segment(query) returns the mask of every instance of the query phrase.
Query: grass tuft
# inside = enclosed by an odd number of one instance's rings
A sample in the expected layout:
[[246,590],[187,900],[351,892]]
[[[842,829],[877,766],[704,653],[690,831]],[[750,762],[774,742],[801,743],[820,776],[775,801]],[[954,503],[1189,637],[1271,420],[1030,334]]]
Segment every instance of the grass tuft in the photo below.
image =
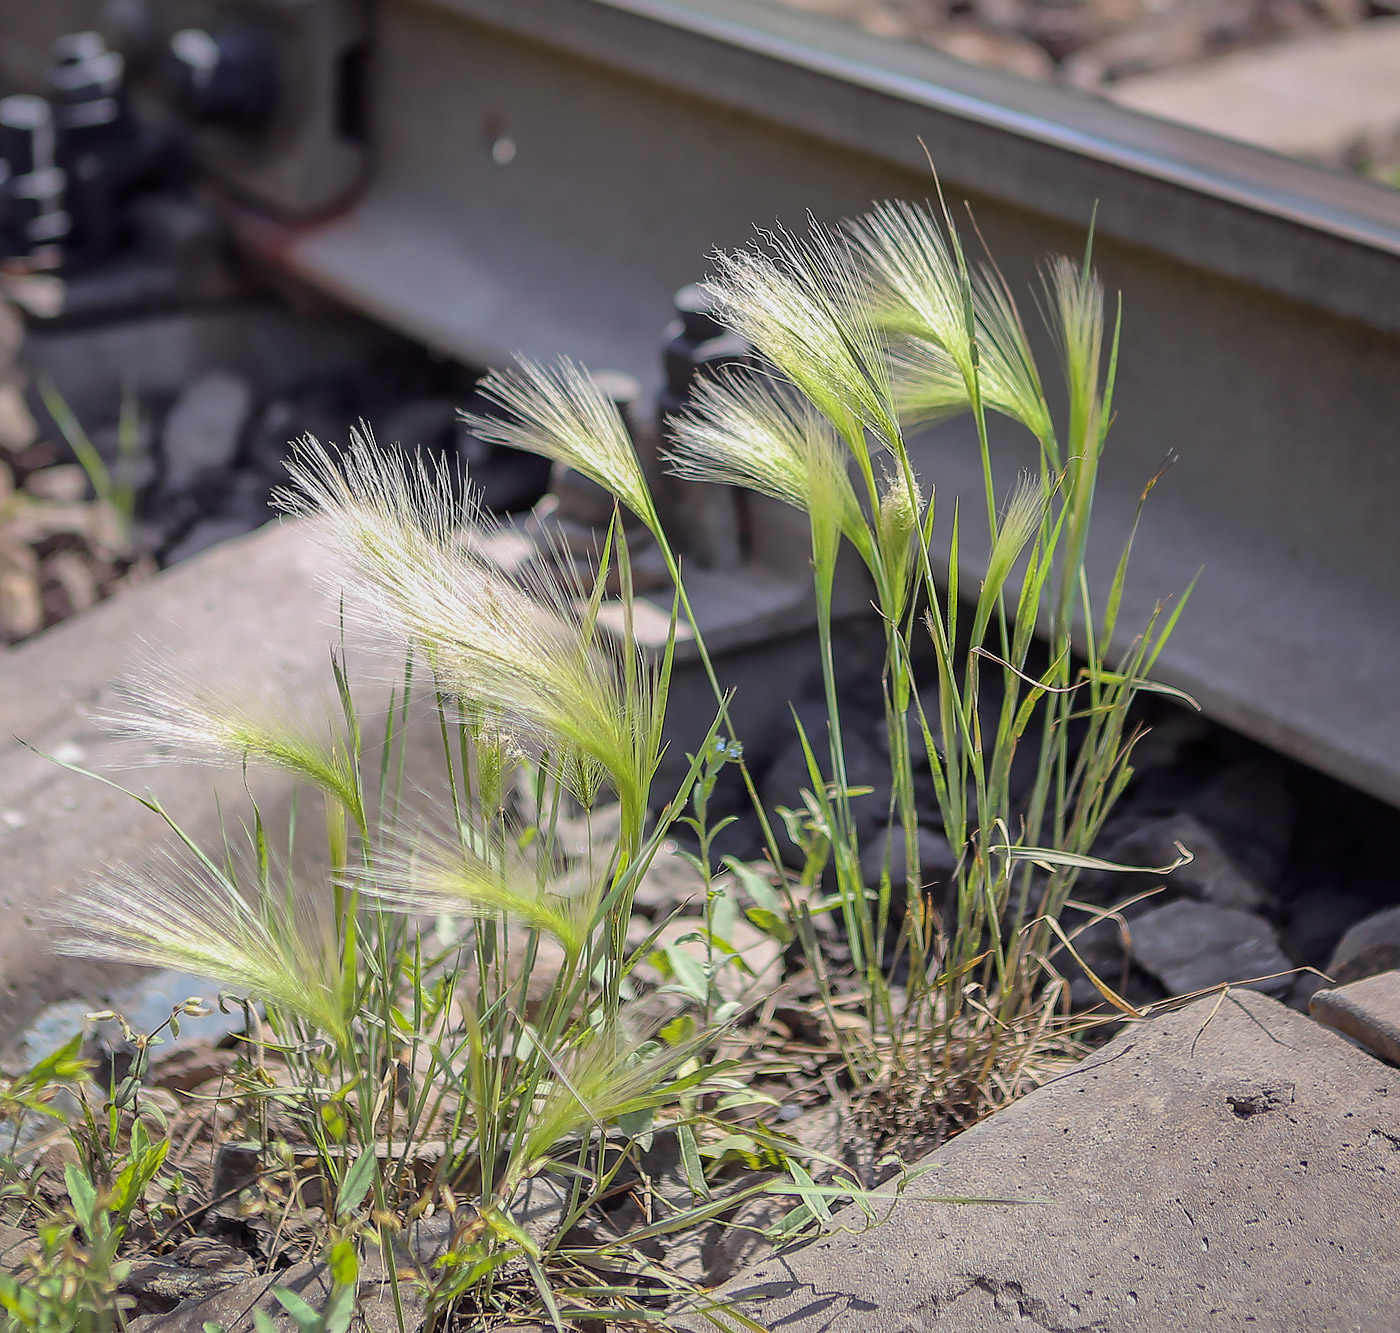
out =
[[[673,549],[619,410],[574,362],[492,373],[483,388],[501,414],[472,424],[481,437],[539,453],[604,485],[619,502],[592,571],[546,559],[509,578],[489,558],[496,532],[446,471],[380,450],[364,429],[340,452],[307,437],[292,459],[287,511],[310,515],[345,567],[345,612],[405,663],[372,745],[343,650],[330,661],[342,715],[319,729],[300,711],[237,703],[154,665],[130,685],[109,726],[147,745],[203,762],[273,765],[325,796],[329,868],[274,874],[262,813],[253,810],[251,872],[228,846],[105,874],[57,906],[71,953],[193,972],[245,1001],[249,1025],[226,1092],[163,1136],[143,1084],[159,1034],[200,1009],[192,996],[154,1033],[132,1033],[134,1070],[73,1125],[80,1158],[58,1208],[30,1186],[15,1153],[0,1162],[4,1200],[49,1229],[26,1317],[85,1308],[94,1331],[117,1326],[122,1256],[177,1243],[213,1205],[170,1155],[234,1134],[256,1158],[237,1215],[264,1221],[268,1268],[324,1256],[335,1290],[320,1314],[282,1298],[303,1327],[343,1327],[353,1310],[363,1253],[378,1249],[402,1333],[520,1322],[658,1321],[705,1277],[675,1273],[664,1245],[779,1202],[751,1226],[777,1245],[842,1222],[829,1201],[847,1199],[873,1223],[878,1154],[926,1148],[1042,1081],[1080,1050],[1061,967],[1080,957],[1060,918],[1106,818],[1131,775],[1130,711],[1182,609],[1164,606],[1132,636],[1118,627],[1130,542],[1106,591],[1090,587],[1083,564],[1116,373],[1118,335],[1088,261],[1049,260],[1039,298],[1068,392],[1057,421],[1010,290],[994,267],[972,268],[947,212],[899,201],[841,229],[765,232],[754,247],[718,257],[711,289],[727,322],[753,345],[763,368],[706,380],[672,428],[669,463],[681,478],[754,488],[808,515],[827,726],[800,732],[809,779],[782,846],[755,798],[767,859],[718,862],[720,774],[734,764],[754,790],[718,684],[715,717],[676,791],[655,792],[678,621],[685,617],[713,684],[717,679]],[[885,653],[870,687],[882,698],[889,764],[878,878],[871,875],[867,823],[853,812],[832,621],[838,553],[849,543],[868,574]],[[988,560],[968,578],[958,508],[916,472],[907,427],[969,411],[981,454]],[[643,521],[676,585],[671,639],[650,657],[635,643],[626,509]],[[771,1112],[781,1099],[808,1104],[830,1094],[863,1155],[805,1149]],[[50,1088],[81,1078],[75,1045],[7,1086],[3,1113],[43,1116]],[[988,440],[989,411],[1022,423],[1036,441],[1039,464],[1009,489]],[[694,908],[645,920],[639,893],[662,857],[692,876]],[[424,720],[441,753],[441,792],[420,800],[405,776],[408,731]],[[926,821],[938,820],[957,864],[934,872],[919,861]],[[433,1257],[412,1246],[424,1231],[439,1237]],[[425,1314],[410,1318],[407,1287],[419,1288]]]

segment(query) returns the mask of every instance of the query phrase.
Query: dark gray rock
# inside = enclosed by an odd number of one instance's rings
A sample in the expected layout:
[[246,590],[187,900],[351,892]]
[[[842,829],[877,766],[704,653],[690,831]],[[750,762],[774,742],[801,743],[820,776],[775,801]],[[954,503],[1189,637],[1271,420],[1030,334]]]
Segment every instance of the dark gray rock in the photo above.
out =
[[119,1288],[123,1293],[136,1298],[138,1311],[166,1312],[183,1302],[202,1301],[257,1276],[252,1256],[244,1251],[219,1241],[198,1237],[184,1242],[167,1258],[148,1258],[135,1263]]
[[[877,746],[852,731],[845,738],[846,779],[851,787],[870,787],[872,792],[850,798],[852,814],[863,841],[872,838],[888,817],[890,793],[890,774],[888,758]],[[804,808],[801,792],[813,786],[800,740],[794,736],[777,754],[760,784],[760,795],[769,813],[785,855],[792,850],[777,812],[779,806],[799,811]],[[830,768],[825,711],[803,705],[798,712],[821,772],[825,776]]]
[[143,496],[155,483],[158,472],[157,460],[151,452],[133,453],[114,460],[109,469],[113,486],[123,489],[138,497]]
[[1356,923],[1340,939],[1325,970],[1335,983],[1345,983],[1400,967],[1400,905],[1373,914]]
[[166,489],[172,491],[185,489],[204,473],[228,468],[234,461],[252,404],[252,389],[246,380],[228,371],[214,369],[188,385],[176,400],[166,417],[161,437]]
[[761,823],[757,814],[752,808],[741,808],[732,814],[725,815],[733,821],[720,829],[712,844],[712,856],[718,863],[729,857],[745,862],[764,859],[766,849],[766,843]]
[[1178,843],[1192,854],[1192,860],[1164,876],[1111,876],[1122,897],[1129,897],[1161,881],[1169,892],[1180,893],[1217,906],[1252,912],[1272,905],[1272,896],[1226,852],[1217,836],[1191,814],[1178,814],[1146,824],[1113,843],[1104,858],[1123,865],[1168,866],[1179,858]]
[[1132,764],[1138,778],[1151,770],[1182,765],[1193,750],[1211,737],[1211,724],[1201,715],[1178,706],[1173,702],[1171,709],[1152,718],[1146,731],[1133,747]]
[[616,502],[612,494],[599,484],[564,464],[555,462],[550,472],[548,490],[557,500],[557,515],[560,520],[570,521],[588,529],[605,528],[613,514]]
[[[455,429],[456,458],[466,473],[469,486],[487,508],[501,513],[529,509],[549,488],[552,465],[548,459],[483,440],[474,433],[468,423],[459,416]],[[491,416],[497,409],[479,394],[473,393],[461,405],[461,414]]]
[[[241,1058],[236,1050],[224,1049],[207,1039],[191,1041],[185,1040],[182,1027],[182,1038],[174,1047],[156,1049],[151,1060],[149,1082],[151,1086],[174,1092],[188,1092],[214,1080],[227,1080]],[[234,1029],[243,1027],[239,1021]]]
[[91,435],[94,446],[107,465],[114,485],[129,488],[138,498],[156,483],[159,470],[154,443],[153,419],[149,413],[142,412],[137,419],[134,430],[126,439],[120,425],[114,423],[93,428]]
[[1293,983],[1292,963],[1283,953],[1271,925],[1258,916],[1185,898],[1154,908],[1131,922],[1131,951],[1135,960],[1161,981],[1170,994],[1189,994],[1223,984],[1251,983],[1255,989],[1278,995],[1285,994]]
[[255,1185],[261,1170],[261,1153],[255,1144],[227,1142],[220,1145],[215,1162],[211,1186],[212,1197],[222,1198]]
[[273,488],[266,478],[254,472],[241,470],[210,475],[207,481],[196,486],[195,490],[207,517],[235,518],[245,521],[251,530],[269,521],[275,514],[270,502]]
[[1130,927],[1116,919],[1107,917],[1085,925],[1081,916],[1072,910],[1061,919],[1082,962],[1082,968],[1065,949],[1053,956],[1054,966],[1070,984],[1071,1005],[1076,1010],[1103,1008],[1107,1002],[1088,972],[1136,1007],[1144,1008],[1164,998],[1166,993],[1159,983],[1141,968],[1134,965],[1128,946]]
[[28,1260],[40,1253],[41,1246],[37,1234],[32,1230],[0,1224],[0,1271],[15,1273],[21,1271],[26,1265]]
[[24,319],[19,310],[9,299],[0,296],[0,375],[9,372],[25,340],[25,328]]
[[1278,758],[1260,757],[1239,761],[1228,768],[1199,791],[1189,805],[1190,810],[1219,833],[1221,841],[1234,860],[1265,885],[1271,883],[1278,877],[1291,843],[1297,819],[1297,806]]
[[397,445],[411,455],[420,451],[426,456],[444,452],[455,443],[456,423],[456,406],[450,398],[422,397],[398,405],[384,416],[378,425],[376,436],[383,445]]
[[[1343,1333],[1394,1327],[1400,1256],[1400,1138],[1394,1113],[1400,1075],[1304,1017],[1252,992],[1232,992],[1130,1027],[1083,1064],[971,1129],[924,1160],[939,1168],[914,1183],[883,1226],[869,1228],[855,1208],[837,1215],[839,1231],[748,1270],[714,1294],[762,1325],[789,1333],[989,1333],[1006,1328],[1112,1333],[1245,1328],[1271,1333]],[[1009,1204],[950,1204],[934,1195],[1016,1200]],[[692,1314],[680,1322],[699,1331],[706,1322]]]
[[1362,894],[1332,885],[1317,885],[1292,898],[1286,932],[1291,951],[1302,962],[1312,966],[1324,967],[1347,928],[1367,915],[1368,899]]
[[272,483],[281,484],[287,482],[285,463],[293,441],[307,431],[319,437],[325,423],[320,420],[312,420],[286,399],[278,398],[268,403],[262,410],[249,434],[243,455],[248,466]]
[[1314,971],[1302,971],[1296,977],[1285,998],[1287,1003],[1296,1010],[1307,1013],[1313,996],[1320,990],[1327,988],[1330,984],[1325,977]]
[[[891,885],[902,890],[907,874],[907,851],[904,829],[896,826],[881,829],[862,851],[860,862],[863,882],[868,888],[879,885],[888,856]],[[922,825],[917,830],[920,884],[925,887],[948,885],[957,866],[957,858],[943,834]]]

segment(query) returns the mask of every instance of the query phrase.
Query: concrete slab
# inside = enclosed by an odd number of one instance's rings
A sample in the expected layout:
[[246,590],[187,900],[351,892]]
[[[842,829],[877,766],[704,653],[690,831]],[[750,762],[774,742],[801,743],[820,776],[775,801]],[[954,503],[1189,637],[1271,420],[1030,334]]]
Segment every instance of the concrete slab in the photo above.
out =
[[1125,79],[1106,92],[1123,106],[1269,149],[1331,166],[1386,158],[1400,143],[1400,19],[1370,21],[1345,31],[1320,34],[1176,69]]
[[[1170,1328],[1290,1333],[1371,1333],[1400,1324],[1400,1074],[1302,1016],[1255,992],[1232,991],[1126,1030],[1083,1064],[962,1135],[927,1159],[939,1168],[917,1183],[883,1226],[867,1231],[854,1209],[837,1219],[853,1231],[829,1235],[746,1272],[716,1293],[765,1327],[788,1333],[982,1333],[1014,1327],[1072,1333],[1133,1333]],[[1025,1199],[1013,1205],[950,1205],[919,1198],[935,1194]]]
[[1317,1021],[1355,1040],[1377,1055],[1395,1064],[1400,1064],[1400,971],[1391,970],[1339,988],[1318,991],[1311,998],[1308,1011]]
[[[140,972],[52,955],[39,911],[106,864],[141,863],[170,837],[163,821],[117,791],[53,763],[50,755],[106,775],[136,791],[151,791],[201,847],[220,847],[221,815],[235,834],[254,795],[270,830],[285,826],[295,784],[277,772],[231,772],[176,762],[129,768],[140,748],[105,735],[91,717],[115,704],[114,685],[154,649],[238,695],[264,691],[336,709],[327,653],[340,636],[335,565],[306,522],[288,522],[224,543],[0,656],[0,1043],[17,1034],[44,1006],[61,1001],[108,1005]],[[761,754],[791,725],[783,700],[796,694],[816,660],[813,635],[789,633],[774,642],[754,643],[730,634],[718,664],[723,682],[737,690],[730,716],[751,753]],[[668,752],[656,789],[667,794],[714,718],[714,695],[696,659],[680,665],[672,681]],[[436,720],[427,717],[410,742],[405,790],[442,791],[441,742]],[[383,705],[386,675],[396,668],[356,640],[347,625],[358,701],[371,718]],[[734,583],[707,584],[707,610]],[[755,623],[779,630],[775,601]],[[304,837],[297,851],[313,858],[321,849],[315,837]],[[376,731],[369,721],[363,730],[368,745]]]
[[[266,680],[308,699],[323,691],[328,672],[326,653],[336,634],[336,603],[321,585],[332,573],[331,560],[301,523],[270,527],[210,551],[0,656],[0,1035],[12,1033],[46,1003],[71,998],[94,1002],[106,987],[132,979],[136,972],[51,956],[36,912],[105,863],[141,860],[168,836],[160,819],[113,789],[54,764],[47,754],[108,774],[133,789],[153,791],[187,830],[205,845],[217,845],[221,805],[235,830],[246,801],[243,774],[171,763],[131,770],[132,745],[103,735],[90,716],[113,703],[113,684],[142,659],[143,643],[163,649],[236,689]],[[250,772],[248,785],[273,825],[289,805],[294,785],[280,774]]]

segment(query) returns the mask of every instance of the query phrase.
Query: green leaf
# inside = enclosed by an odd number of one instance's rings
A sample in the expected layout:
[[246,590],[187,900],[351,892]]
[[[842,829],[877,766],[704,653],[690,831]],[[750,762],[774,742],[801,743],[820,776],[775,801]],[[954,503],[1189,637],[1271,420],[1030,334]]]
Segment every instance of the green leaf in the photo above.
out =
[[138,1119],[133,1128],[127,1163],[122,1169],[113,1185],[108,1203],[108,1211],[124,1226],[129,1218],[132,1210],[142,1197],[164,1163],[170,1145],[168,1138],[151,1145],[144,1125]]
[[353,1285],[336,1288],[327,1302],[321,1317],[321,1327],[325,1333],[347,1333],[355,1313],[357,1294],[357,1288]]
[[722,859],[722,865],[735,876],[750,899],[757,906],[776,912],[782,910],[782,903],[780,897],[765,875],[760,873],[747,863],[739,860],[733,856],[727,856]]
[[49,378],[43,375],[39,382],[40,394],[46,409],[57,425],[90,483],[97,498],[110,505],[124,524],[130,521],[129,501],[124,506],[120,488],[114,486],[109,469],[66,401]]
[[786,1160],[785,1154],[776,1154],[749,1134],[728,1134],[717,1141],[705,1145],[701,1150],[703,1156],[715,1162],[738,1161],[751,1170],[757,1170],[779,1166]]
[[516,1246],[531,1258],[538,1259],[541,1253],[539,1245],[513,1218],[499,1209],[488,1207],[482,1211],[482,1216],[494,1234],[503,1240]]
[[[271,1293],[284,1308],[295,1323],[300,1333],[323,1333],[322,1316],[299,1295],[285,1288],[273,1286]],[[262,1311],[257,1311],[254,1316],[260,1333],[275,1333],[275,1327]],[[264,1330],[264,1320],[266,1320],[266,1330]]]
[[[832,1214],[821,1189],[802,1165],[796,1161],[788,1159],[787,1168],[795,1183],[794,1191],[799,1194],[803,1201],[825,1225],[830,1225],[832,1221]],[[782,1186],[775,1186],[773,1192],[783,1192]]]
[[538,1252],[526,1255],[526,1266],[550,1317],[550,1321],[557,1333],[565,1333],[562,1318],[546,1274],[538,1261]]
[[665,944],[661,951],[679,988],[702,1003],[706,1000],[709,987],[703,963],[677,944]]
[[767,908],[754,906],[748,909],[745,914],[748,920],[765,934],[778,941],[785,946],[791,942],[793,935],[791,927],[785,916]]
[[1120,686],[1129,686],[1138,692],[1155,693],[1179,700],[1198,712],[1203,711],[1200,703],[1186,691],[1139,676],[1129,676],[1123,673],[1102,670],[1094,672],[1086,672],[1087,677],[1096,683]]
[[[719,1197],[669,1215],[662,1220],[628,1232],[626,1239],[627,1243],[634,1246],[650,1238],[672,1234],[731,1211],[741,1202],[771,1190],[766,1182],[723,1194]],[[599,1251],[590,1251],[589,1256],[591,1260]]]
[[359,1274],[359,1263],[355,1243],[349,1240],[341,1240],[331,1246],[327,1255],[327,1262],[333,1282],[339,1287],[353,1287],[357,1285]]
[[693,1195],[707,1200],[713,1197],[702,1166],[695,1134],[691,1126],[682,1123],[677,1130],[677,1136],[684,1175]]
[[682,1013],[662,1027],[657,1034],[670,1046],[681,1046],[694,1039],[698,1031],[695,1017],[689,1013]]
[[65,1167],[65,1181],[74,1215],[90,1240],[98,1231],[97,1212],[97,1194],[93,1183],[76,1163],[68,1163]]
[[765,1093],[746,1089],[725,1095],[715,1102],[716,1113],[751,1105],[760,1105],[777,1106],[781,1105],[777,1098]]
[[1175,861],[1165,866],[1157,867],[1129,866],[1085,855],[1048,848],[1007,845],[990,846],[990,851],[1014,860],[1027,860],[1047,870],[1059,866],[1122,873],[1136,873],[1165,875],[1194,859],[1190,852],[1178,846],[1182,853]]
[[22,1086],[39,1090],[53,1082],[72,1081],[81,1077],[89,1067],[89,1062],[81,1057],[83,1037],[79,1032],[61,1047],[39,1061],[16,1081],[15,1088]]
[[366,1195],[373,1181],[378,1159],[372,1149],[363,1152],[356,1160],[342,1181],[338,1194],[335,1209],[337,1217],[344,1217],[354,1212]]
[[140,1075],[130,1075],[121,1082],[115,1092],[112,1103],[116,1108],[124,1110],[129,1108],[136,1100],[142,1086]]
[[645,1150],[649,1146],[654,1124],[654,1112],[652,1108],[644,1108],[617,1116],[617,1127],[631,1140],[645,1141],[641,1144]]
[[5,1274],[0,1274],[0,1307],[18,1316],[22,1316],[25,1293],[14,1278]]

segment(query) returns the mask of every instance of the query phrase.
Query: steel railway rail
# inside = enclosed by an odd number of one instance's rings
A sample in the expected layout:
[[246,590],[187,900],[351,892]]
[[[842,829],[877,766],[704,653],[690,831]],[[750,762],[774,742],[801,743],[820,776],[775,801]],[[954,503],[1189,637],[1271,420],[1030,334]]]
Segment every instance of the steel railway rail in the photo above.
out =
[[[1129,525],[1143,484],[1171,454],[1180,458],[1150,498],[1124,624],[1140,622],[1155,601],[1203,575],[1159,674],[1192,692],[1216,718],[1392,802],[1400,803],[1400,710],[1394,703],[1400,647],[1400,194],[1142,117],[1070,92],[1034,85],[745,0],[382,0],[367,9],[339,0],[255,0],[238,12],[305,27],[301,98],[263,150],[246,150],[204,127],[187,136],[212,179],[224,185],[242,242],[264,262],[452,356],[477,365],[562,352],[657,383],[657,337],[676,287],[701,275],[711,248],[745,243],[755,223],[841,218],[882,197],[929,195],[926,143],[952,199],[966,198],[1012,284],[1024,284],[1046,250],[1078,251],[1097,205],[1096,261],[1107,285],[1123,292],[1125,321],[1115,430],[1102,478],[1095,554],[1104,575]],[[947,495],[981,486],[968,430],[953,422],[919,441],[922,471]],[[335,40],[365,43],[370,73],[358,115],[323,115],[348,62]],[[1010,431],[999,443],[1006,482],[1028,454]],[[782,577],[781,552],[754,550],[749,575]],[[220,0],[174,8],[219,19]],[[148,27],[172,11],[169,0],[151,0]]]

